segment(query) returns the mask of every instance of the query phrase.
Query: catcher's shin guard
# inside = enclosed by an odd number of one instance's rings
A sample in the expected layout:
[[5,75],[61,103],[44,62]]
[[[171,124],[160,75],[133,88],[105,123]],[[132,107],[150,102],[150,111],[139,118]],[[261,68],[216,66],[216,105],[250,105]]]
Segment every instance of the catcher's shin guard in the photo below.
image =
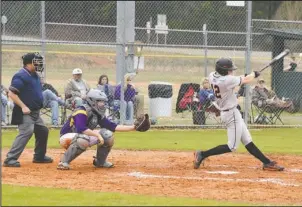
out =
[[81,134],[78,134],[80,135],[74,137],[70,145],[64,154],[62,159],[61,162],[65,163],[69,163],[85,151],[89,145],[89,137],[85,135]]
[[[102,136],[104,140],[104,144],[102,145],[98,145],[97,150],[96,156],[94,157],[93,164],[96,167],[102,167],[105,165],[106,161],[107,158],[114,144],[114,140],[113,133],[110,131],[105,129],[101,129],[100,133]],[[113,167],[113,164],[109,165],[107,166],[109,167]]]

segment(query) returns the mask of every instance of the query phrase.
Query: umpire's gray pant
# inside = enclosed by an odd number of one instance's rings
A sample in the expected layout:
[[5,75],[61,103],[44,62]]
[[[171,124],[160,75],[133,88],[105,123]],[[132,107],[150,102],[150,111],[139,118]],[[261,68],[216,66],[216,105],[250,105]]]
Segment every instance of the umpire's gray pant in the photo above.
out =
[[19,133],[15,139],[13,144],[9,152],[8,152],[6,160],[8,161],[11,160],[18,160],[20,156],[25,148],[27,143],[28,143],[34,132],[36,141],[35,140],[34,158],[37,159],[44,159],[46,152],[48,136],[48,132],[49,132],[48,128],[45,126],[43,121],[40,116],[40,112],[38,109],[37,111],[33,111],[28,115],[23,115],[23,123],[19,125],[18,124]]

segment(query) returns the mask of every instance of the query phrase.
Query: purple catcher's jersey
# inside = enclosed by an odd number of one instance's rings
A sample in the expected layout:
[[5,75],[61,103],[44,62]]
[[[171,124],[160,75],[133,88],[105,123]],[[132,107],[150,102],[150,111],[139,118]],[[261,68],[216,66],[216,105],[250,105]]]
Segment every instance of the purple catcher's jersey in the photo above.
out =
[[[67,133],[81,133],[87,129],[88,129],[88,119],[86,110],[84,107],[80,107],[74,111],[68,118],[61,130],[60,133],[61,136]],[[117,125],[109,120],[105,117],[103,118],[98,118],[98,124],[101,128],[105,128],[113,132],[115,132],[115,129]]]
[[241,83],[241,77],[239,76],[234,76],[230,75],[222,76],[215,72],[213,72],[209,74],[209,80],[212,88],[213,88],[216,99],[217,104],[220,110],[224,110],[231,109],[237,106],[238,105],[238,101],[236,96],[234,92],[235,87],[240,85]]

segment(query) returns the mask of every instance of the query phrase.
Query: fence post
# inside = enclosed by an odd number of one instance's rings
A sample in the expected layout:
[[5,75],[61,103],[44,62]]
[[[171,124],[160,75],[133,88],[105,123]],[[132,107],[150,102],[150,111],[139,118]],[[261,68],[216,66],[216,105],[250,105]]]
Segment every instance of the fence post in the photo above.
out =
[[[251,26],[252,18],[252,1],[247,1],[247,9],[246,28],[246,33],[247,31],[246,38],[246,43],[245,62],[245,72],[246,74],[250,74],[251,72],[250,64],[251,52],[251,30],[252,24]],[[250,85],[248,84],[246,84],[245,89],[245,98],[244,103],[245,101],[245,105],[244,110],[245,108],[244,119],[245,123],[248,124],[249,114],[250,105],[251,101],[250,100],[251,98],[249,93],[250,89]]]
[[[124,88],[123,86],[127,83],[124,83],[124,79],[126,72],[134,66],[134,59],[133,55],[126,56],[126,47],[128,51],[132,51],[132,48],[128,48],[125,44],[132,43],[129,47],[133,47],[134,39],[134,34],[135,12],[135,1],[117,1],[117,24],[116,41],[117,45],[116,56],[116,84],[121,83],[121,95],[120,99],[121,103],[124,99]],[[121,104],[120,105],[120,123],[123,125],[126,117],[126,109],[124,104]]]
[[205,75],[205,79],[208,75],[208,71],[207,69],[208,63],[207,52],[208,54],[207,45],[207,26],[205,23],[203,26],[204,45],[204,59]]
[[45,57],[46,51],[46,36],[45,19],[45,1],[41,1],[41,53],[44,58],[44,67],[43,76],[46,81],[46,55]]

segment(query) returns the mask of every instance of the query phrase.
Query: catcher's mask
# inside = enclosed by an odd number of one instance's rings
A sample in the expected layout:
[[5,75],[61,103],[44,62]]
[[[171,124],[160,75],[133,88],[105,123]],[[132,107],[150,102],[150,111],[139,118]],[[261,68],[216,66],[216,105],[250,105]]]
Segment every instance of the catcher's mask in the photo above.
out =
[[96,113],[100,115],[104,115],[106,107],[105,106],[105,105],[108,100],[108,99],[105,93],[102,91],[95,89],[90,89],[88,93],[85,95],[87,96],[86,99],[88,104]]
[[22,55],[23,63],[24,66],[28,64],[32,64],[34,67],[36,72],[43,72],[44,68],[44,60],[43,56],[42,56],[37,52],[35,53],[28,53],[23,56]]
[[235,70],[238,68],[235,66],[230,58],[220,58],[220,59],[216,61],[215,69],[219,74],[223,76],[228,75],[228,71]]

